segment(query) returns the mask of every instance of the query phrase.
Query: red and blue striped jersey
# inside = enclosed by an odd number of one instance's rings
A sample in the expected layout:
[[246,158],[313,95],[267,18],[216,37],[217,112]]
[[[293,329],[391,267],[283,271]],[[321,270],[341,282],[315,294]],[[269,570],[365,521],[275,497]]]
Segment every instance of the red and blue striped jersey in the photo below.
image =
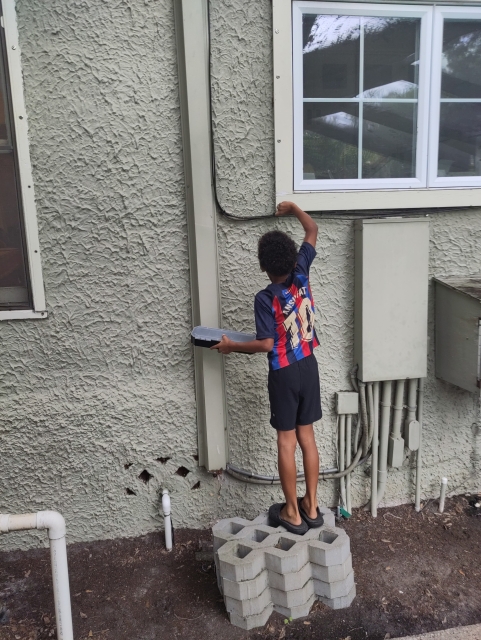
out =
[[309,281],[309,272],[310,266],[316,255],[316,251],[311,244],[304,242],[299,250],[296,267],[284,283],[270,285],[256,295],[254,307],[257,339],[274,338],[273,350],[268,353],[269,366],[275,370],[285,367],[312,354],[315,347],[319,345],[314,327],[315,317],[315,307]]

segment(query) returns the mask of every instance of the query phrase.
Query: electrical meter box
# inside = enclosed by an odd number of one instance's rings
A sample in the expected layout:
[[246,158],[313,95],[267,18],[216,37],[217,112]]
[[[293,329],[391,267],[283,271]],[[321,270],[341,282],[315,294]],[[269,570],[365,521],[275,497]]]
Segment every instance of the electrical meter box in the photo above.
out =
[[429,221],[425,218],[387,218],[355,221],[355,305],[354,352],[355,362],[358,366],[358,377],[365,382],[425,377],[427,373],[427,321],[428,297]]
[[435,332],[436,337],[435,350],[436,376],[439,378],[471,392],[479,393],[481,371],[481,275],[468,277],[448,277],[441,279],[435,279],[436,297]]

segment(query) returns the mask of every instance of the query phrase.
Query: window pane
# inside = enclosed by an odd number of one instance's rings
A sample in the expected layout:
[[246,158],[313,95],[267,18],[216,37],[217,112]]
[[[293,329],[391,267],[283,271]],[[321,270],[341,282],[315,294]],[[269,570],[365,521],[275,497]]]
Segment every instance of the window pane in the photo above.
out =
[[303,70],[304,98],[336,98],[355,97],[359,92],[359,47],[360,17],[329,15],[317,15],[303,14]]
[[416,124],[417,103],[364,103],[363,112],[363,142],[362,165],[362,178],[410,178],[415,176]]
[[364,17],[363,21],[364,35],[364,77],[363,88],[364,92],[369,91],[369,97],[381,98],[392,97],[416,98],[418,85],[420,20],[411,18]]
[[303,171],[305,180],[349,179],[358,177],[358,137],[359,105],[355,103],[304,103]]
[[4,48],[0,46],[0,308],[6,308],[13,307],[17,308],[28,307],[29,300],[21,223],[21,216],[17,191],[16,165],[11,140],[11,134],[8,116],[8,105],[6,91],[5,75],[2,67]]
[[443,39],[441,98],[481,98],[481,20],[445,20],[444,24]]
[[438,177],[451,176],[457,177],[464,176],[481,176],[481,103],[441,103],[440,120],[440,136],[438,166]]

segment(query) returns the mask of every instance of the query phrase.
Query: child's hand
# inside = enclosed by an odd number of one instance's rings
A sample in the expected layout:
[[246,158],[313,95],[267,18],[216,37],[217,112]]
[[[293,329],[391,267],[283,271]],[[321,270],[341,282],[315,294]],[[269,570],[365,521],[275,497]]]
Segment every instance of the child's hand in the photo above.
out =
[[287,201],[283,201],[277,205],[276,216],[279,216],[288,215],[292,213],[295,206],[294,203]]
[[210,350],[217,350],[221,353],[226,355],[231,353],[234,349],[234,342],[229,339],[226,335],[223,335],[221,340],[218,344],[211,347]]

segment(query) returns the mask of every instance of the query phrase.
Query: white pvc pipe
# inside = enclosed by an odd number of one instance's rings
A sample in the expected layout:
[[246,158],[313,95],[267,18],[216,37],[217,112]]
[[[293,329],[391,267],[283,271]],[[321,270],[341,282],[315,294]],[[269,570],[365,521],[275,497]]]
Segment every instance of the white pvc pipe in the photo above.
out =
[[[352,439],[352,415],[347,414],[346,417],[346,468],[350,468],[349,467],[351,463]],[[351,493],[351,473],[346,475],[346,508],[348,513],[352,514]]]
[[168,551],[172,550],[173,543],[172,538],[171,506],[170,496],[167,489],[163,489],[162,496],[162,506],[164,518],[164,522],[165,544]]
[[392,381],[384,381],[382,387],[381,414],[380,424],[379,445],[378,472],[377,503],[379,505],[384,495],[387,482],[387,469],[388,447],[389,440],[390,418],[392,387]]
[[416,454],[416,472],[415,495],[415,507],[416,513],[420,511],[421,476],[422,470],[422,440],[423,418],[424,394],[424,380],[422,377],[419,383],[418,394],[417,417],[419,424],[419,447]]
[[53,511],[43,511],[35,514],[24,514],[20,515],[0,514],[0,533],[7,533],[13,531],[40,529],[47,529],[50,542],[51,560],[54,596],[58,640],[73,640],[73,633],[68,570],[66,544],[66,531],[65,520],[60,513]]
[[443,513],[444,512],[447,483],[448,481],[446,477],[443,477],[441,481],[440,499],[439,502],[439,513]]
[[[346,415],[342,413],[339,417],[339,472],[343,472],[345,468],[345,435]],[[340,484],[341,500],[344,508],[347,509],[347,508],[347,507],[345,477],[340,477]]]
[[373,392],[374,428],[372,446],[371,482],[371,513],[373,517],[377,517],[377,511],[378,499],[377,495],[378,477],[378,463],[379,441],[379,412],[380,390],[380,382],[375,382],[373,386]]

